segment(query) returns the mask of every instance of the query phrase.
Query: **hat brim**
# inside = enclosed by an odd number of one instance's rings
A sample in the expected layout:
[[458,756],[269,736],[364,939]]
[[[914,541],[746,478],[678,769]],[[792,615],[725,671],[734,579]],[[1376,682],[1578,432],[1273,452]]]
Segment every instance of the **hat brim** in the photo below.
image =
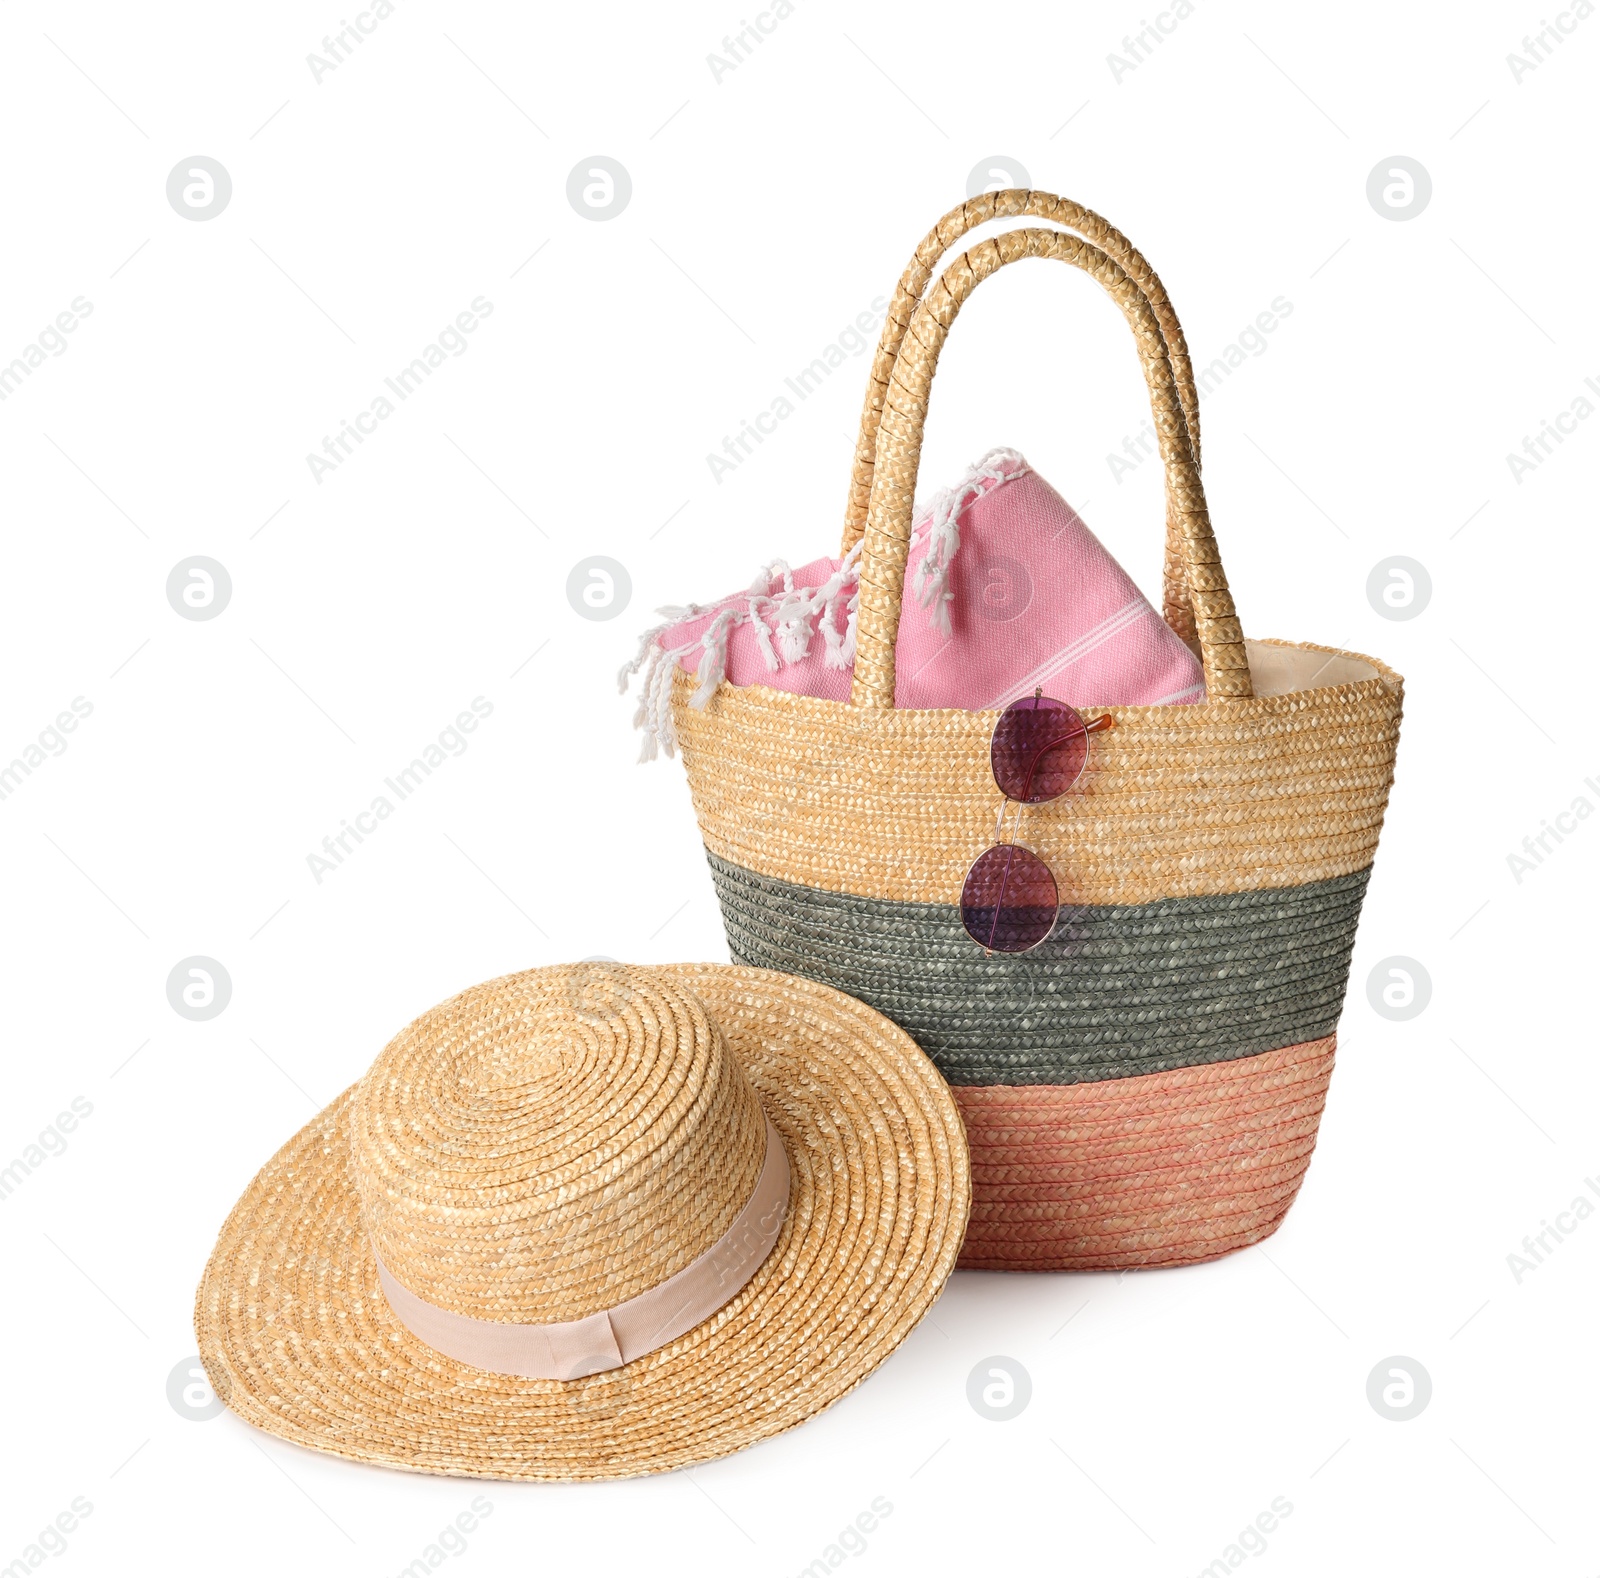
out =
[[655,966],[694,990],[718,1024],[786,1146],[791,1172],[790,1204],[777,1243],[746,1286],[716,1313],[674,1342],[616,1370],[569,1382],[522,1378],[476,1369],[431,1350],[397,1321],[383,1297],[350,1166],[350,1088],[298,1133],[256,1176],[227,1219],[197,1291],[195,1322],[200,1357],[218,1397],[252,1425],[309,1448],[400,1469],[469,1477],[558,1480],[624,1477],[681,1468],[726,1455],[799,1424],[836,1402],[886,1360],[934,1302],[955,1264],[971,1203],[967,1147],[959,1112],[942,1078],[913,1041],[883,1016],[837,990],[774,972],[731,965]]

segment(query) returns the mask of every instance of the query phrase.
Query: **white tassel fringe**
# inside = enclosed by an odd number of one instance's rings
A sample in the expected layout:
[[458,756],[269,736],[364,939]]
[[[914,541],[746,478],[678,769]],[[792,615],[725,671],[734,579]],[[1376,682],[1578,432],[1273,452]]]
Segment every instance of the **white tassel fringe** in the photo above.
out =
[[[862,543],[857,542],[828,581],[815,588],[796,588],[790,566],[779,558],[762,567],[743,596],[725,602],[699,639],[669,650],[659,640],[675,624],[711,612],[710,605],[666,606],[656,610],[667,622],[643,633],[634,659],[618,673],[619,690],[625,693],[630,677],[644,669],[633,726],[643,734],[640,762],[676,755],[677,738],[671,710],[672,683],[681,660],[698,647],[697,686],[689,701],[697,710],[707,707],[726,673],[728,639],[735,628],[749,623],[769,673],[806,658],[820,626],[825,646],[823,661],[831,669],[851,669],[856,656]],[[928,521],[913,531],[912,546],[927,538],[928,548],[918,565],[912,587],[918,604],[928,610],[930,626],[948,637],[951,631],[949,580],[954,559],[960,547],[959,515],[992,483],[997,487],[1029,470],[1021,454],[1009,448],[993,448],[953,486],[938,490],[929,504],[917,507],[916,517]],[[841,609],[847,615],[842,636],[838,625]]]

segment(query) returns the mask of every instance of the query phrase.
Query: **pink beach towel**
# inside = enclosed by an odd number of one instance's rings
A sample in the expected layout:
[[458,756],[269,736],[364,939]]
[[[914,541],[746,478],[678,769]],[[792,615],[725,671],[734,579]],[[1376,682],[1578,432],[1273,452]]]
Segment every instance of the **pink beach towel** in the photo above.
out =
[[[1185,704],[1205,699],[1201,666],[1071,507],[1014,450],[996,449],[917,512],[913,527],[896,657],[896,705],[903,708],[989,710],[1038,689],[1074,705]],[[670,683],[674,665],[700,676],[692,704],[706,706],[722,679],[843,701],[851,694],[860,546],[843,560],[823,558],[792,571],[780,560],[764,568],[751,588],[709,605],[661,609],[670,622],[644,634],[636,660],[621,671],[621,689],[641,666],[647,666],[636,724],[646,733],[643,757],[654,757],[657,741],[671,756],[675,743],[670,711]]]

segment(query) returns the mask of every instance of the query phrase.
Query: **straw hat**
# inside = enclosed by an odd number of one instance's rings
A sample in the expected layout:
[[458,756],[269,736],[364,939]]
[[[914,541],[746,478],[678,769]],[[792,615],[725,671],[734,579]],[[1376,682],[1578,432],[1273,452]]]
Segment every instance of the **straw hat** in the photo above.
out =
[[367,1074],[300,1131],[256,1176],[226,1221],[198,1289],[195,1320],[201,1359],[218,1396],[248,1422],[306,1447],[408,1470],[513,1480],[620,1477],[695,1465],[795,1426],[839,1399],[887,1357],[929,1308],[955,1265],[971,1194],[964,1131],[947,1087],[917,1046],[888,1020],[839,991],[767,970],[699,964],[648,969],[589,964],[533,970],[475,986],[425,1014],[389,1043]]

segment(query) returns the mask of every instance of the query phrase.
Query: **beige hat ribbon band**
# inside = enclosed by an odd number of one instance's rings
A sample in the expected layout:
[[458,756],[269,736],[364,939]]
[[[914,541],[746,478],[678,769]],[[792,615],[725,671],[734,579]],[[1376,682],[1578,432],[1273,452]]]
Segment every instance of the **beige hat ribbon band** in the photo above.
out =
[[750,1198],[727,1232],[700,1256],[662,1283],[612,1308],[575,1321],[546,1324],[516,1324],[482,1320],[440,1308],[400,1285],[374,1251],[381,1286],[394,1315],[414,1336],[443,1355],[485,1371],[530,1378],[569,1380],[621,1367],[678,1338],[721,1308],[747,1284],[776,1243],[790,1196],[790,1170],[782,1140],[768,1118],[764,1164]]

